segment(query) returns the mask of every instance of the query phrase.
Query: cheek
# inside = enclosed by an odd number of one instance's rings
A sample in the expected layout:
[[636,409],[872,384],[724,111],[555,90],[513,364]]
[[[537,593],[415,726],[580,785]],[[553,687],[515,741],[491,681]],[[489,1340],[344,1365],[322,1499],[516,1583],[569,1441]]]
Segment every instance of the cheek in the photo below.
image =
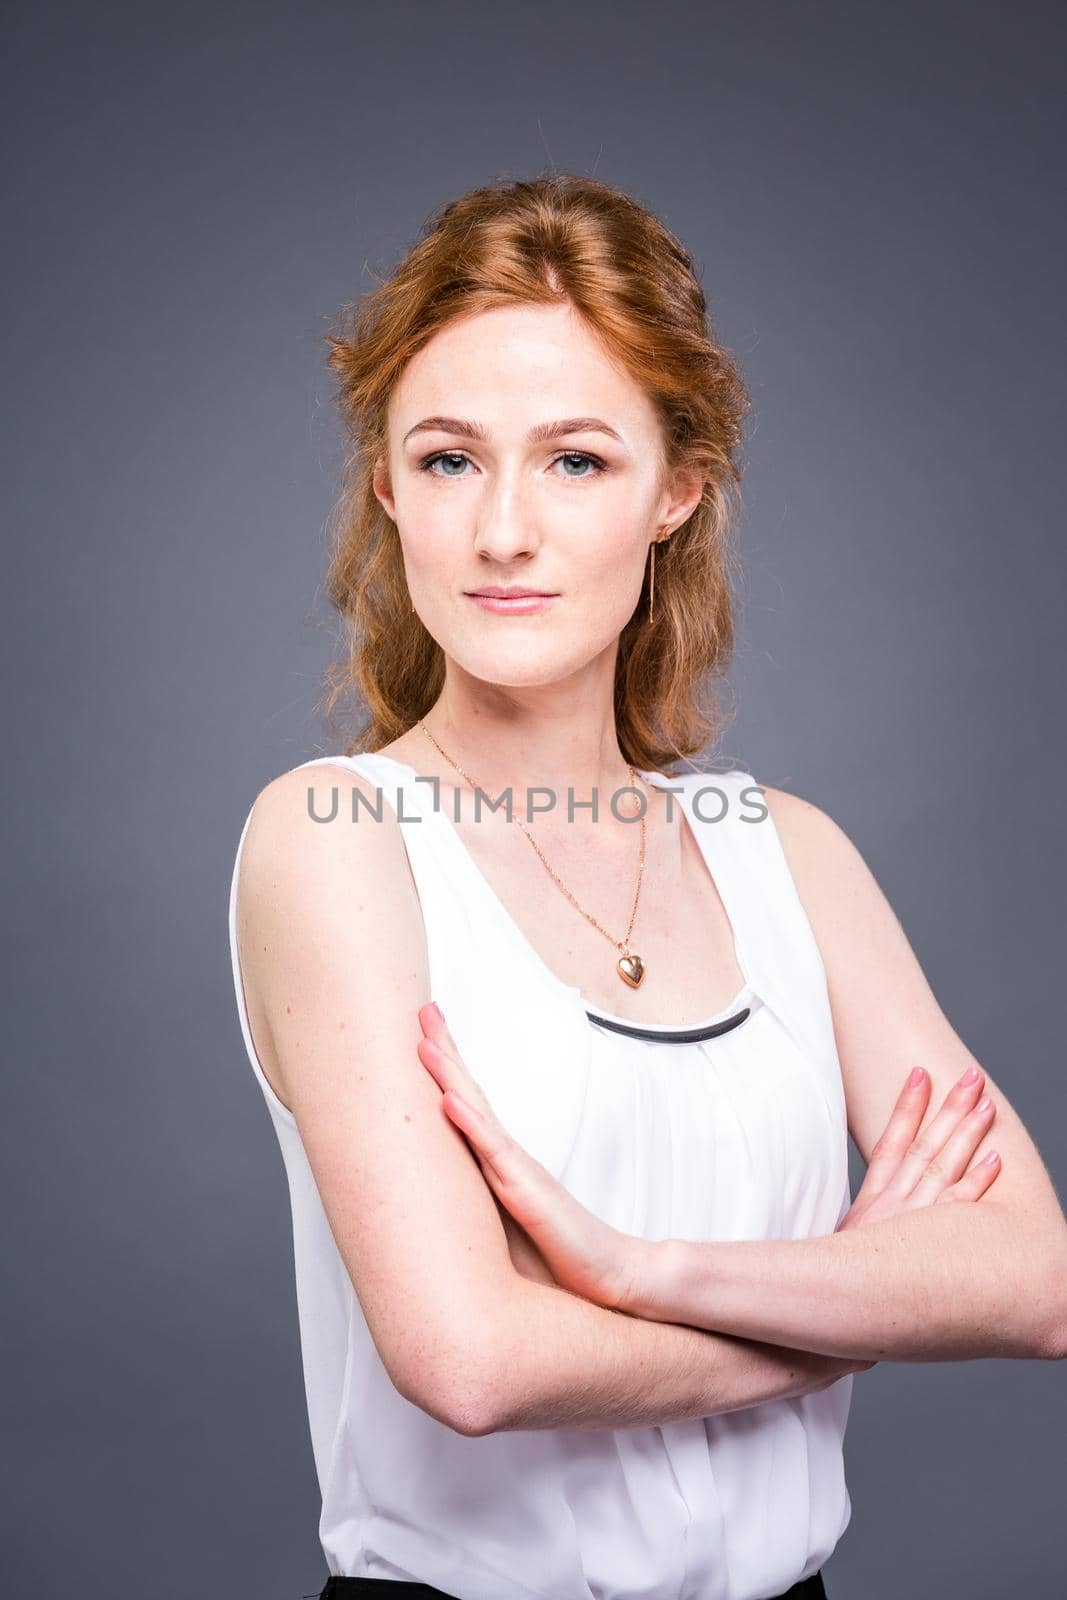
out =
[[409,572],[429,575],[441,580],[457,568],[469,554],[470,538],[466,526],[449,508],[431,494],[416,493],[397,503],[398,516],[396,528],[406,568]]
[[569,577],[572,589],[583,594],[590,592],[635,598],[640,589],[647,557],[648,538],[644,525],[634,518],[632,507],[619,506],[617,515],[605,515],[600,507],[595,522],[591,519],[569,539],[568,557],[560,563],[562,571]]
[[631,476],[619,475],[561,497],[563,503],[553,508],[548,528],[574,555],[584,569],[610,570],[625,585],[628,573],[635,568],[639,577],[642,558],[651,534],[652,513],[648,506],[645,486]]

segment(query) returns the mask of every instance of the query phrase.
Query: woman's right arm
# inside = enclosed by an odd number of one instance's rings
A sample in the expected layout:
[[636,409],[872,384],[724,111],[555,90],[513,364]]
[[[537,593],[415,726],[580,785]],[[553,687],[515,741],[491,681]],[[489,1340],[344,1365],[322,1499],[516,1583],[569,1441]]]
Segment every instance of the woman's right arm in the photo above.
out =
[[[702,1417],[820,1388],[865,1365],[614,1312],[515,1271],[499,1210],[467,1143],[442,1110],[440,1091],[418,1058],[419,1009],[430,998],[422,912],[396,817],[384,796],[380,823],[363,806],[351,822],[350,787],[357,784],[374,805],[376,787],[347,769],[322,766],[283,774],[258,794],[243,848],[238,885],[237,924],[242,977],[250,1013],[255,1009],[261,1065],[269,1059],[275,1089],[294,1115],[333,1234],[384,1366],[400,1395],[458,1432],[475,1436],[502,1428],[625,1427]],[[326,824],[312,820],[306,803],[309,786],[317,792],[315,815],[327,815],[330,787],[339,790],[338,818]]]

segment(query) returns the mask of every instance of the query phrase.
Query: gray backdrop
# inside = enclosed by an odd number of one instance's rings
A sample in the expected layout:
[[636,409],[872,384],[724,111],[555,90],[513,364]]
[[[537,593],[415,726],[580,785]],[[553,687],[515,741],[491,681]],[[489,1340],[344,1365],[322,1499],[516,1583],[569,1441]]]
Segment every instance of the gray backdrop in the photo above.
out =
[[[4,436],[9,852],[6,857],[9,1074],[3,1129],[9,1274],[3,1337],[6,1593],[295,1599],[324,1581],[298,1346],[288,1204],[280,1154],[239,1034],[226,939],[226,898],[240,824],[260,785],[327,746],[313,706],[333,639],[319,587],[339,450],[320,338],[336,309],[404,251],[430,208],[477,182],[551,168],[598,175],[653,207],[695,252],[722,338],[741,356],[751,393],[736,719],[719,752],[824,806],[855,839],[890,897],[951,1021],[1016,1104],[1064,1194],[1063,859],[1064,11],[1042,4],[658,4],[356,4],[12,5],[5,14],[7,422]],[[881,1366],[857,1378],[847,1449],[853,1520],[826,1572],[830,1599],[1059,1597],[1064,1574],[1064,1367],[992,1361]]]

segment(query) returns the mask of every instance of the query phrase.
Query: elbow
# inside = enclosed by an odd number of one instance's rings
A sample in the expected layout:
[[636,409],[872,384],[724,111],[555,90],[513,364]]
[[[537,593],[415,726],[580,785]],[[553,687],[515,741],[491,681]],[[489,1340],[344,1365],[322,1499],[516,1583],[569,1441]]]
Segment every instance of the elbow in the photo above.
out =
[[498,1431],[498,1423],[495,1414],[480,1401],[453,1411],[453,1420],[449,1425],[457,1432],[467,1437],[482,1437]]
[[453,1431],[466,1437],[481,1437],[497,1431],[497,1414],[489,1402],[485,1387],[468,1382],[463,1385],[456,1385],[443,1397],[437,1413],[438,1420]]
[[1042,1358],[1048,1360],[1062,1360],[1067,1358],[1067,1316],[1065,1316],[1054,1331],[1046,1340],[1044,1348],[1040,1352]]
[[495,1431],[495,1420],[491,1415],[483,1396],[456,1385],[447,1390],[437,1392],[432,1395],[408,1396],[421,1410],[448,1429],[466,1437],[480,1437]]
[[1047,1319],[1038,1344],[1037,1355],[1040,1359],[1051,1360],[1062,1360],[1067,1358],[1067,1304],[1063,1304],[1056,1315]]
[[[452,1431],[468,1437],[480,1437],[517,1426],[513,1419],[516,1395],[523,1392],[522,1353],[528,1342],[528,1317],[510,1295],[498,1293],[476,1313],[471,1306],[462,1321],[440,1318],[422,1320],[417,1338],[407,1327],[401,1350],[394,1350],[390,1376],[396,1388],[407,1400]],[[516,1286],[526,1282],[516,1275]]]
[[424,1359],[416,1362],[412,1370],[400,1380],[394,1376],[394,1385],[404,1398],[445,1427],[466,1437],[480,1437],[497,1430],[497,1409],[491,1402],[492,1385],[484,1379],[485,1365],[473,1357],[469,1349],[452,1361],[427,1363]]
[[1056,1260],[1051,1266],[1040,1287],[1038,1301],[1049,1306],[1038,1337],[1036,1353],[1039,1359],[1060,1360],[1067,1358],[1067,1260]]
[[1067,1225],[1034,1228],[1025,1217],[1018,1220],[995,1202],[989,1201],[989,1207],[1008,1215],[1013,1232],[1002,1259],[999,1300],[1005,1327],[1011,1322],[1011,1338],[999,1353],[1005,1356],[1024,1359],[1058,1360],[1067,1358]]

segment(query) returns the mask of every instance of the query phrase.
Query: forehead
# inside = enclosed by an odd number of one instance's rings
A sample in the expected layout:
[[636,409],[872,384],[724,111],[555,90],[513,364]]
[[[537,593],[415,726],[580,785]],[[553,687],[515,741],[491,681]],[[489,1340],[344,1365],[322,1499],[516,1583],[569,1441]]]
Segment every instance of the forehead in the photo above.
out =
[[551,415],[605,415],[623,431],[637,433],[656,428],[656,413],[643,389],[609,353],[571,305],[501,307],[450,321],[408,363],[390,398],[389,419],[405,428],[427,412],[440,412],[517,430]]

